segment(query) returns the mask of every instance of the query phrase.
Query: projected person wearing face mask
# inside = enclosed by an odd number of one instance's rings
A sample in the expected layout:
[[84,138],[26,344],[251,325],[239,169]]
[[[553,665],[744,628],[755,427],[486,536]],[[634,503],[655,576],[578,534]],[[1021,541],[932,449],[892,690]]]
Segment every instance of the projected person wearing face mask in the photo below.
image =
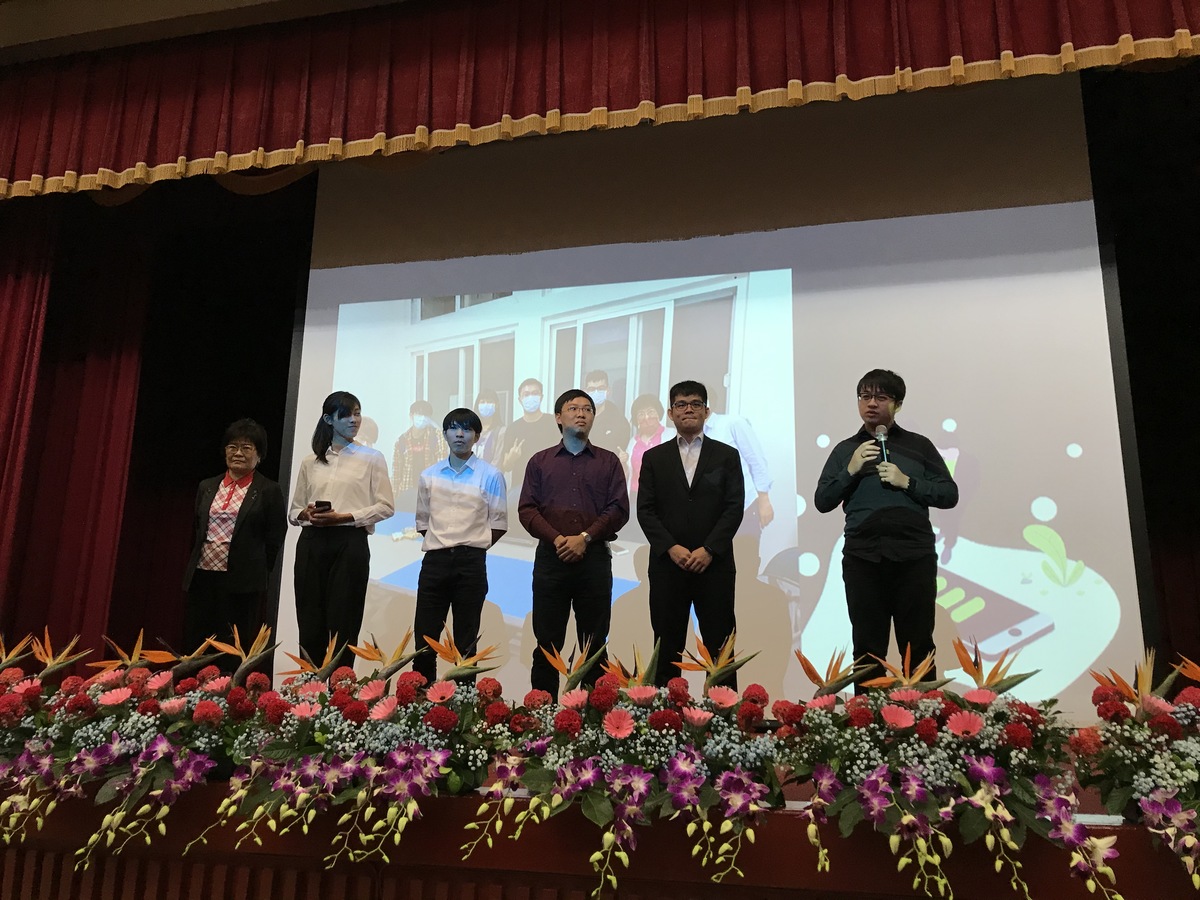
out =
[[493,465],[498,465],[498,459],[505,439],[506,429],[499,414],[499,398],[496,391],[482,387],[477,396],[474,410],[480,418],[481,430],[474,451],[477,457]]
[[[902,428],[894,422],[907,393],[903,379],[893,371],[878,369],[867,372],[857,384],[858,412],[864,427],[834,447],[819,478],[814,503],[822,514],[842,505],[846,518],[843,560],[843,573],[855,658],[873,664],[871,657],[886,658],[893,625],[900,659],[910,647],[913,668],[935,651],[933,639],[937,565],[934,534],[929,519],[929,507],[950,509],[958,503],[958,490],[943,459],[928,438]],[[862,692],[861,682],[883,674],[882,667],[875,662],[855,689]],[[927,677],[936,678],[935,668]]]
[[631,430],[630,423],[625,417],[621,409],[610,399],[609,380],[607,373],[602,370],[594,370],[585,375],[585,391],[593,398],[596,405],[595,421],[591,438],[594,444],[617,453],[623,463],[627,463],[626,448],[630,440]]
[[[604,645],[608,637],[612,598],[612,565],[609,544],[629,519],[629,503],[623,467],[614,453],[594,446],[589,439],[595,416],[592,398],[580,389],[567,390],[555,402],[555,419],[563,437],[558,444],[533,454],[527,467],[518,508],[521,525],[538,541],[534,559],[532,586],[532,615],[535,640],[530,680],[532,688],[558,696],[559,676],[541,649],[562,651],[569,615],[574,611],[578,645],[589,644],[592,653]],[[603,653],[583,680],[593,684],[605,659]]]
[[556,425],[555,417],[541,411],[544,393],[543,384],[537,378],[527,378],[518,386],[517,397],[522,409],[522,416],[506,427],[501,469],[510,473],[510,497],[518,497],[528,462],[535,453],[559,442],[559,430]]

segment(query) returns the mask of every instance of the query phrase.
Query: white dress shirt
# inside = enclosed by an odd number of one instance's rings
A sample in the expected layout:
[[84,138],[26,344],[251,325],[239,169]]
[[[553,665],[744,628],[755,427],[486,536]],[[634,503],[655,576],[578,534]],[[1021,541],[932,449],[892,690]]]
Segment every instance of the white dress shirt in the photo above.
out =
[[702,432],[689,442],[683,435],[678,435],[676,441],[679,451],[687,482],[690,488],[692,484],[697,467],[704,436]]
[[492,530],[507,531],[507,496],[504,476],[497,468],[472,454],[456,472],[448,458],[420,472],[417,485],[416,530],[425,532],[422,550],[427,551],[463,546],[485,549],[491,547]]
[[331,447],[327,452],[327,463],[320,463],[313,454],[301,462],[288,518],[294,524],[308,526],[310,522],[298,520],[298,516],[310,503],[320,500],[329,501],[334,512],[352,514],[353,526],[364,528],[368,534],[374,533],[374,524],[388,518],[394,513],[393,493],[388,476],[386,462],[381,452],[353,442],[337,451]]

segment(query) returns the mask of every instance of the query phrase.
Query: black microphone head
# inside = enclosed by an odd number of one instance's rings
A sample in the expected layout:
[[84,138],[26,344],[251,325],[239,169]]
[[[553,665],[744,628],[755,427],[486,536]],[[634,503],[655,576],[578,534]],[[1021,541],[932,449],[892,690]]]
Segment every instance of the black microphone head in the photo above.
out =
[[887,440],[888,428],[884,425],[881,424],[876,427],[874,434],[875,439],[881,441]]

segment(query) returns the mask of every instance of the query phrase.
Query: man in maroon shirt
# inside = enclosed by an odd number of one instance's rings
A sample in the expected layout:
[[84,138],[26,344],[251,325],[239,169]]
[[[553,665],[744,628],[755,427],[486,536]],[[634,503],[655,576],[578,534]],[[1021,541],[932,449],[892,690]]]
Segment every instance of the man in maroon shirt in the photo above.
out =
[[[593,446],[588,438],[595,420],[595,409],[591,396],[575,388],[559,395],[554,408],[562,442],[534,454],[527,465],[518,508],[520,524],[538,541],[533,568],[533,627],[537,646],[532,659],[531,686],[558,697],[559,675],[543,655],[542,648],[562,651],[569,615],[574,608],[578,645],[589,641],[592,653],[607,642],[612,598],[611,555],[608,544],[629,519],[629,504],[623,467],[614,452]],[[602,655],[584,681],[593,684],[607,655]]]

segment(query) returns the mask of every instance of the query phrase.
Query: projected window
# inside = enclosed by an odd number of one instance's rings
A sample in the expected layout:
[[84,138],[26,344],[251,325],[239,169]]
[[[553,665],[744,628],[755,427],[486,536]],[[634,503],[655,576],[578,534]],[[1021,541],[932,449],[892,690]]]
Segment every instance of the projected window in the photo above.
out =
[[415,396],[429,400],[435,411],[435,418],[456,407],[473,408],[475,399],[480,390],[486,388],[493,390],[504,399],[509,396],[514,370],[514,336],[510,334],[478,339],[468,344],[414,355],[414,382],[416,386]]
[[455,312],[461,309],[472,307],[504,297],[511,296],[511,292],[492,292],[486,293],[425,297],[418,300],[418,320],[426,320]]

